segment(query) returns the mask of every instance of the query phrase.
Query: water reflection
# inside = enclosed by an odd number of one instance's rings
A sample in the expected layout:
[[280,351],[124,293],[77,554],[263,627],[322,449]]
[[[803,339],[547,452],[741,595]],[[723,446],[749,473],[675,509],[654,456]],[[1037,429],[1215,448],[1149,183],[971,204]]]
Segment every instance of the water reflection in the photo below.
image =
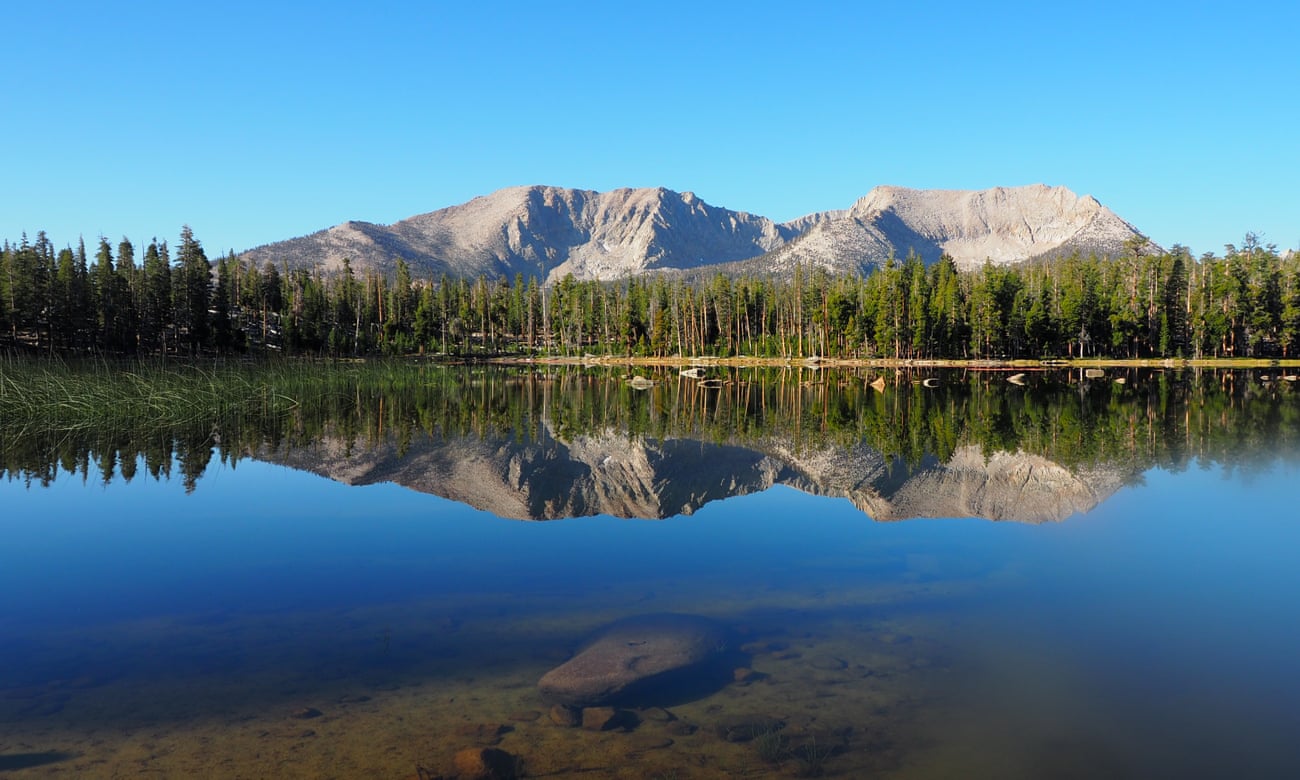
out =
[[[1293,512],[1299,398],[1291,385],[1237,372],[1030,373],[1017,385],[998,372],[714,371],[708,386],[672,371],[645,372],[649,387],[610,369],[477,369],[416,367],[375,376],[345,368],[327,393],[300,396],[294,409],[191,424],[0,435],[3,545],[0,565],[0,765],[18,776],[418,776],[455,775],[458,750],[491,747],[521,758],[530,777],[787,777],[819,771],[838,777],[1284,777],[1300,767],[1293,736],[1300,719],[1299,647],[1300,529]],[[632,616],[667,612],[704,615],[734,631],[737,669],[725,684],[665,708],[632,708],[614,731],[557,726],[535,686],[600,626]],[[623,522],[609,516],[666,518],[665,523]],[[1037,522],[985,523],[962,516]]]
[[394,374],[348,376],[325,393],[304,396],[291,413],[268,412],[168,428],[47,430],[0,438],[0,473],[28,482],[50,483],[60,471],[103,481],[179,477],[187,492],[194,490],[213,459],[230,464],[249,458],[293,466],[353,485],[392,483],[455,500],[502,517],[539,520],[594,515],[656,519],[694,512],[710,501],[785,485],[810,494],[846,498],[871,518],[966,517],[1041,523],[1088,510],[1153,467],[1179,472],[1194,462],[1250,470],[1300,446],[1300,393],[1292,383],[1264,372],[1131,370],[1093,371],[842,371],[795,369],[622,370],[566,368],[409,367]]

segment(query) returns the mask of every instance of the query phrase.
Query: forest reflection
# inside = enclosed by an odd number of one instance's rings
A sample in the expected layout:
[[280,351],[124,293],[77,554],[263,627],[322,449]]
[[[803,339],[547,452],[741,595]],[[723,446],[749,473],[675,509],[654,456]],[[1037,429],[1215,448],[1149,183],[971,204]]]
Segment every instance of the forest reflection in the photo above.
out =
[[214,461],[229,464],[249,458],[283,463],[356,484],[387,481],[461,500],[504,516],[544,519],[586,514],[658,517],[693,511],[710,500],[784,483],[809,492],[848,497],[875,519],[957,515],[1041,521],[1085,510],[1153,467],[1179,472],[1193,465],[1258,468],[1300,451],[1300,390],[1292,378],[1266,370],[1049,369],[1036,371],[767,368],[708,367],[685,374],[674,368],[380,364],[297,365],[291,373],[246,365],[196,375],[220,396],[239,393],[277,401],[229,404],[170,417],[163,412],[62,424],[58,418],[0,425],[0,475],[46,486],[65,473],[110,483],[141,478],[178,480],[187,492],[195,490]]

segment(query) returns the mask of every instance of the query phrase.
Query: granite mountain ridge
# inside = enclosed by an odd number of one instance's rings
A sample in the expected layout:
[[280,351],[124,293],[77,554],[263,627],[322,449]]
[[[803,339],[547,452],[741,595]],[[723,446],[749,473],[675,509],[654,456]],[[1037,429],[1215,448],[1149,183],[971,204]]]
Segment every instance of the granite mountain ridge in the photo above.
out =
[[1116,256],[1141,232],[1089,195],[1080,196],[1061,186],[1034,185],[978,190],[922,190],[878,185],[846,210],[817,212],[786,222],[708,204],[693,193],[659,188],[617,189],[604,192],[536,185],[506,188],[470,201],[383,225],[353,220],[309,235],[256,247],[240,254],[247,261],[337,271],[346,257],[354,271],[392,273],[400,257],[418,278],[539,276],[552,283],[562,278],[613,280],[641,274],[710,271],[784,275],[798,264],[841,272],[867,272],[892,256],[902,258],[913,252],[930,264],[947,253],[964,269],[988,263],[1010,264],[1070,253]]

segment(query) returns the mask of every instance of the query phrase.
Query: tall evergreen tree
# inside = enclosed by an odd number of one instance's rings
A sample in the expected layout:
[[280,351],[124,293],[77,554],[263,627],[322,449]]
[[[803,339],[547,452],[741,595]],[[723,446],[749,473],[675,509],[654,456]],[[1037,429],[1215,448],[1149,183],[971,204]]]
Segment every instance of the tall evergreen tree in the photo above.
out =
[[177,323],[188,344],[191,355],[196,355],[205,347],[210,337],[210,323],[209,310],[212,294],[211,266],[201,245],[194,237],[190,227],[186,224],[181,230],[177,257],[180,285],[174,288],[174,312]]
[[11,331],[10,314],[12,299],[10,287],[12,283],[12,251],[8,240],[6,239],[0,252],[0,334],[7,333]]
[[1157,350],[1161,356],[1186,356],[1189,348],[1188,319],[1189,313],[1189,279],[1188,264],[1193,261],[1185,248],[1177,245],[1171,250],[1168,268],[1162,288]]
[[211,336],[213,345],[219,352],[228,352],[243,344],[238,337],[242,333],[236,329],[232,317],[238,306],[237,294],[238,260],[233,253],[229,253],[218,261],[216,286],[213,291],[209,316]]
[[97,344],[100,348],[119,349],[121,338],[118,309],[119,305],[116,281],[116,269],[111,248],[106,238],[100,236],[94,268],[91,274],[91,289],[94,302],[95,320],[97,331]]
[[117,262],[117,270],[115,282],[115,295],[118,305],[118,315],[121,335],[119,348],[131,352],[138,348],[140,281],[140,275],[135,265],[134,247],[128,238],[124,237],[118,245]]
[[172,271],[166,241],[161,244],[154,238],[146,248],[143,264],[143,291],[141,311],[141,341],[151,350],[155,350],[165,355],[174,343],[172,336],[173,317],[172,294]]

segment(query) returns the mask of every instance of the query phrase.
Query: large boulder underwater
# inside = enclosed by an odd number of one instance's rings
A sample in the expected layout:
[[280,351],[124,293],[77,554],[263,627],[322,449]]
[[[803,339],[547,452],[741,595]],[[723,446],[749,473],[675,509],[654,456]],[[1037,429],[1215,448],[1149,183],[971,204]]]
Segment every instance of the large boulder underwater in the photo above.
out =
[[597,631],[577,653],[567,661],[543,675],[538,684],[539,693],[546,703],[576,707],[665,705],[699,698],[725,685],[731,674],[730,656],[735,656],[727,629],[716,621],[697,615],[664,613],[629,617],[614,622]]

